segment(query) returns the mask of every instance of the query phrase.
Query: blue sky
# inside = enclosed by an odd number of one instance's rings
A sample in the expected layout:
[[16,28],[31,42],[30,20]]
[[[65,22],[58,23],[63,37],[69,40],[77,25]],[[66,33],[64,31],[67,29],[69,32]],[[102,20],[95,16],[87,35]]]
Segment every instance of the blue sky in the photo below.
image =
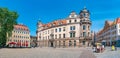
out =
[[81,10],[86,6],[88,10],[89,10],[91,14],[91,18],[92,24],[91,30],[96,31],[96,32],[103,28],[105,20],[109,20],[112,21],[116,19],[118,17],[120,17],[120,4],[119,6],[120,0],[0,0],[0,7],[4,7],[9,9],[10,10],[18,12],[19,16],[18,21],[18,23],[21,23],[27,25],[29,27],[31,34],[32,35],[36,35],[36,24],[38,20],[38,18],[39,20],[40,18],[43,23],[47,23],[57,19],[65,18],[69,15],[71,11],[75,11],[78,15],[80,11]]

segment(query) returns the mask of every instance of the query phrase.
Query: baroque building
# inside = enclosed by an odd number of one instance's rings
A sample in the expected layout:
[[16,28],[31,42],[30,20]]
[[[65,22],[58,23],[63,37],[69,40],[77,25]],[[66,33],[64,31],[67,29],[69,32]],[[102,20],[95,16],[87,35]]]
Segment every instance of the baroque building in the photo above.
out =
[[86,46],[90,46],[92,39],[90,27],[91,27],[90,14],[89,9],[88,11],[85,7],[83,10],[81,10],[79,14],[76,14],[76,12],[72,11],[68,17],[64,19],[60,19],[59,21],[59,19],[49,23],[45,24],[44,24],[39,20],[37,24],[37,32],[36,32],[37,34],[38,46],[43,47],[77,47]]
[[7,39],[7,43],[5,43],[9,46],[7,47],[30,47],[30,32],[27,26],[26,26],[22,24],[16,24],[18,25],[14,25],[14,28],[12,32],[12,36]]
[[96,41],[101,43],[107,46],[113,45],[120,46],[119,42],[120,44],[120,18],[118,18],[113,21],[105,21],[105,25],[104,25],[103,29],[98,32],[96,37]]

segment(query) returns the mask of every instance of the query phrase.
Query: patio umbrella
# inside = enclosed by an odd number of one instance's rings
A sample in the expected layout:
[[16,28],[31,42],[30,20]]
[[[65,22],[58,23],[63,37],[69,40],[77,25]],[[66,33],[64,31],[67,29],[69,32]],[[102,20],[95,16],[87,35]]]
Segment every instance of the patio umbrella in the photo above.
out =
[[15,42],[11,42],[8,44],[17,44]]

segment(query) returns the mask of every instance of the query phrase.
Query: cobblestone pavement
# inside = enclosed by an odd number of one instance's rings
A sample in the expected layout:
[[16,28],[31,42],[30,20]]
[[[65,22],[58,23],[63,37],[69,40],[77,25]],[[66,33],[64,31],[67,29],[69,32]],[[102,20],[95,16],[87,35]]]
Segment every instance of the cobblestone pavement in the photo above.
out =
[[80,58],[96,58],[96,56],[91,52],[93,51],[87,50],[83,50],[83,52],[81,54]]
[[0,58],[80,58],[80,55],[82,52],[80,48],[25,48],[21,49],[17,48],[16,49],[14,48],[15,49],[11,49],[3,48],[5,49],[0,49]]
[[117,51],[111,51],[111,48],[110,47],[106,47],[105,51],[102,53],[93,53],[91,48],[90,47],[86,48],[80,47],[82,48],[41,48],[37,47],[39,48],[25,48],[19,49],[21,48],[14,48],[12,49],[8,48],[10,49],[6,48],[0,49],[0,58],[120,58],[120,48],[117,48]]
[[118,50],[116,51],[111,51],[111,47],[106,47],[104,52],[102,53],[94,53],[95,56],[97,56],[97,58],[120,58],[120,47],[116,49]]

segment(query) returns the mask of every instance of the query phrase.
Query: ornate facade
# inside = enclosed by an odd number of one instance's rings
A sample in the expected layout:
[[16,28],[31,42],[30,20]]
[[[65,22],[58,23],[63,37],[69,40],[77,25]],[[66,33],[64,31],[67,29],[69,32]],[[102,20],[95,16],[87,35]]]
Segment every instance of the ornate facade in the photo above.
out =
[[70,14],[69,17],[68,17],[64,19],[56,20],[52,22],[45,24],[44,24],[40,21],[38,21],[37,26],[37,34],[38,46],[43,47],[77,47],[86,46],[90,46],[92,38],[91,37],[91,32],[90,28],[91,26],[90,15],[89,11],[85,8],[82,10],[81,10],[79,14],[76,14],[73,10]]

